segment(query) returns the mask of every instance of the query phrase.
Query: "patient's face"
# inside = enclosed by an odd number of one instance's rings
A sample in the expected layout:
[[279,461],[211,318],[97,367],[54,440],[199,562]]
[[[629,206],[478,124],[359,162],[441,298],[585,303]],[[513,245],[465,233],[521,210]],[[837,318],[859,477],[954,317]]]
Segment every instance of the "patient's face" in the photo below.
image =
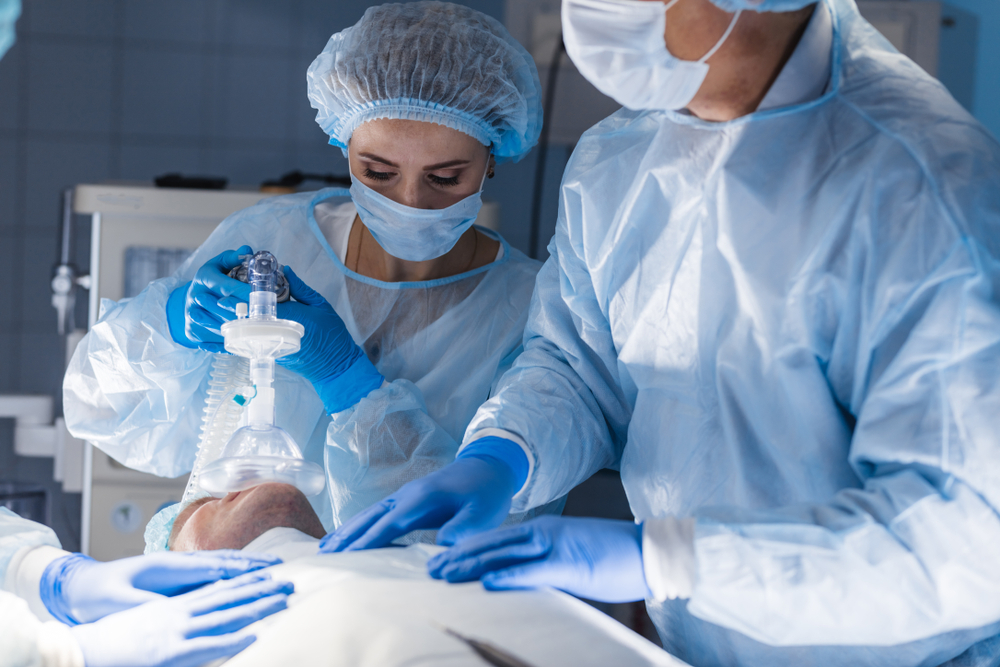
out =
[[317,516],[303,493],[293,486],[281,483],[265,483],[244,491],[230,493],[222,498],[202,498],[185,508],[176,518],[169,542],[171,551],[185,551],[226,549],[240,549],[268,530],[275,527],[291,527],[317,538],[323,537],[325,531]]

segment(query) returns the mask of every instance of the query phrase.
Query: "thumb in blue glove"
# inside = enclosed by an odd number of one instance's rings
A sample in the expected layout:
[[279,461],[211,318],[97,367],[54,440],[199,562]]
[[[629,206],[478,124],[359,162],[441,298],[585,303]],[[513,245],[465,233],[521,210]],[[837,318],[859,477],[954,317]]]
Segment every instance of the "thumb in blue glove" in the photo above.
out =
[[645,581],[641,549],[641,527],[631,522],[600,519],[546,516],[509,528],[492,531],[471,537],[429,560],[428,569],[432,577],[455,583],[481,579],[488,590],[502,590],[551,586],[583,598],[606,602],[627,602],[652,597]]
[[248,554],[238,551],[219,550],[210,552],[165,552],[104,562],[99,562],[81,554],[72,554],[56,559],[47,566],[42,576],[39,589],[41,600],[54,618],[71,625],[91,622],[113,613],[165,596],[173,596],[221,579],[228,579],[282,562],[273,556]]
[[265,574],[253,574],[230,581],[221,582],[171,598],[162,598],[137,607],[110,615],[96,622],[72,627],[71,632],[81,650],[86,667],[194,667],[237,654],[255,641],[255,635],[247,626],[287,607],[287,598],[295,590],[291,583],[273,581]]

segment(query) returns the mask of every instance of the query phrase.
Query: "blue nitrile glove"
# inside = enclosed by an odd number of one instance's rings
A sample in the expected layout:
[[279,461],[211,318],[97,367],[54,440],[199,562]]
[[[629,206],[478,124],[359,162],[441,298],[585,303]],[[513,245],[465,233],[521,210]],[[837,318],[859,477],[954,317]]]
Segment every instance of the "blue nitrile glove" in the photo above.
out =
[[602,519],[544,516],[514,527],[496,530],[470,537],[429,560],[428,569],[432,577],[455,583],[481,579],[488,590],[501,590],[550,586],[584,598],[606,602],[627,602],[652,597],[645,582],[641,549],[641,527],[631,522]]
[[528,460],[520,446],[504,438],[488,437],[476,441],[461,452],[456,460],[443,468],[404,485],[398,491],[350,519],[320,542],[320,552],[352,551],[386,546],[393,540],[414,530],[440,528],[436,539],[439,544],[450,545],[466,536],[498,526],[508,515],[512,498],[523,486],[528,474]]
[[[351,336],[341,318],[323,296],[304,283],[289,266],[283,268],[292,300],[277,304],[277,318],[299,322],[305,329],[299,352],[277,359],[276,363],[303,376],[313,384],[328,413],[333,414],[352,406],[382,384],[384,379]],[[219,302],[220,306],[234,313],[238,299],[230,298]]]
[[168,299],[166,310],[169,330],[175,342],[189,348],[197,348],[212,352],[225,352],[220,328],[223,323],[236,318],[235,311],[220,307],[219,301],[229,296],[245,302],[249,301],[251,286],[228,276],[228,272],[241,264],[240,255],[253,254],[251,247],[245,245],[236,250],[227,250],[205,263],[197,272],[193,280],[175,289]]
[[249,554],[238,551],[220,550],[208,552],[166,552],[100,562],[78,553],[65,556],[52,561],[43,572],[39,589],[41,599],[53,617],[67,624],[89,623],[105,616],[165,596],[173,596],[221,579],[228,579],[282,562],[277,557],[260,554]]
[[195,667],[237,654],[255,641],[256,635],[247,626],[287,607],[287,598],[294,590],[292,583],[272,581],[268,575],[261,573],[215,584],[172,598],[162,598],[131,609],[113,614],[93,623],[72,627],[71,632],[81,650],[86,667]]

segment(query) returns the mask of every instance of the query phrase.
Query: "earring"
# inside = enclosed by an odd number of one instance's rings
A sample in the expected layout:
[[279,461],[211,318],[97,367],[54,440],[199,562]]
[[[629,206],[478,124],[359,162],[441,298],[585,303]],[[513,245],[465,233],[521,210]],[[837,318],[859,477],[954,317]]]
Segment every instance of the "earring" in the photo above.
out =
[[494,178],[495,174],[495,170],[493,166],[491,164],[488,169],[487,174],[487,178],[490,179]]

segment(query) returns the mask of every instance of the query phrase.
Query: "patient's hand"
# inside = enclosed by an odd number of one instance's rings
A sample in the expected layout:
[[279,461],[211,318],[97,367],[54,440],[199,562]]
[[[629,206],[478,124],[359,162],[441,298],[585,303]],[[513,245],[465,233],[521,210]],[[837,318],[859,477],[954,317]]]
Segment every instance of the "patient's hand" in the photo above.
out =
[[292,485],[280,483],[265,483],[244,491],[231,493],[222,498],[201,498],[183,509],[175,521],[168,544],[172,551],[185,551],[227,549],[241,549],[266,531],[276,527],[290,527],[317,538],[323,537],[325,530],[304,494]]

